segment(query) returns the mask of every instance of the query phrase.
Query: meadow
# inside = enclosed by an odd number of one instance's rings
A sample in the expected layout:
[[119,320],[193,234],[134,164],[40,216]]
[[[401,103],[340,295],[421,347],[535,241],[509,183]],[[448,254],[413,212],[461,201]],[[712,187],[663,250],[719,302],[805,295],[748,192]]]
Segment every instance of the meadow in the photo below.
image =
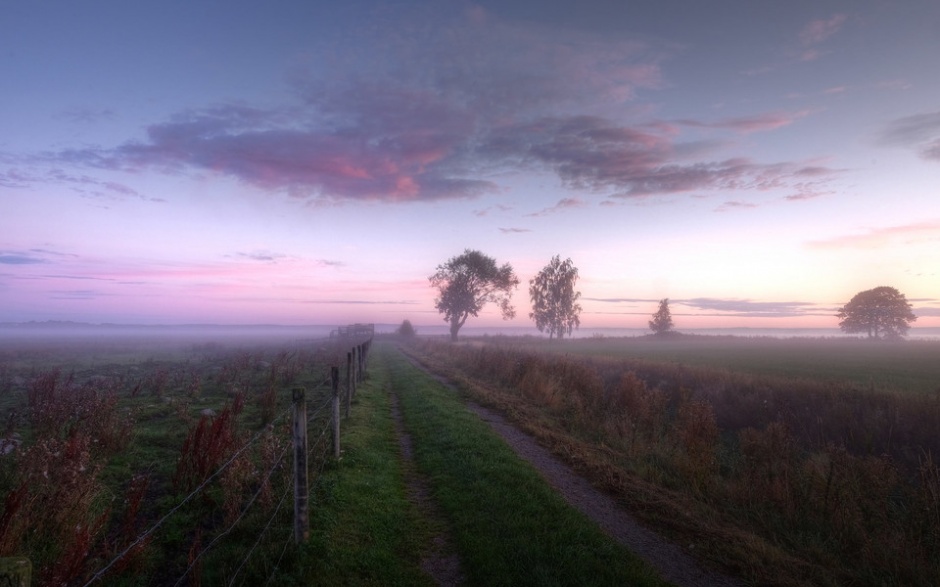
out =
[[553,341],[535,338],[481,337],[455,345],[427,338],[414,344],[414,352],[431,367],[461,382],[465,393],[505,414],[653,525],[733,573],[760,585],[934,585],[940,573],[940,396],[937,364],[940,342],[873,344],[857,340],[790,340],[681,336]]
[[[342,341],[246,339],[226,342],[143,338],[79,338],[8,341],[0,348],[0,407],[5,418],[0,443],[0,557],[26,557],[33,567],[32,585],[427,585],[434,584],[422,561],[438,547],[435,535],[451,533],[466,585],[566,585],[591,576],[596,584],[666,585],[648,566],[574,510],[463,405],[456,394],[413,366],[389,344],[381,344],[342,422],[342,453],[337,460],[331,447],[331,391],[324,378],[330,366],[343,362]],[[294,529],[291,421],[291,391],[298,386],[307,389],[310,527],[308,540],[296,542]],[[432,516],[418,507],[405,479],[410,475],[425,478],[441,512]],[[393,395],[414,448],[415,462],[403,458],[391,407]]]
[[[337,351],[323,342],[276,341],[264,338],[219,342],[167,337],[32,337],[24,339],[4,339],[0,349],[0,407],[3,417],[0,445],[0,556],[25,556],[31,560],[34,585],[260,584],[293,584],[289,562],[297,551],[289,548],[292,534],[290,405],[292,387],[307,387],[312,429],[321,432],[331,391],[323,383]],[[312,467],[323,467],[329,445],[322,434],[310,442]]]

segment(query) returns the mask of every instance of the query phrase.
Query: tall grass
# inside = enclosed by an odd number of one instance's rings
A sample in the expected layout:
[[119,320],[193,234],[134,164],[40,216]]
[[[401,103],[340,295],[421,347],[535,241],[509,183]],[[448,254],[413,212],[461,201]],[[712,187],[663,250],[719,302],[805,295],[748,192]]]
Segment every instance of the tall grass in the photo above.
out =
[[[283,554],[283,540],[255,543],[269,523],[282,537],[289,531],[288,508],[277,508],[289,482],[289,461],[283,461],[290,431],[274,419],[290,405],[288,385],[316,386],[324,377],[322,354],[307,350],[238,349],[227,352],[217,348],[194,360],[190,352],[172,351],[171,358],[142,355],[148,348],[137,349],[136,361],[121,347],[108,354],[97,345],[85,353],[76,343],[65,354],[52,346],[12,350],[0,373],[4,421],[0,423],[0,445],[15,449],[0,456],[0,556],[26,556],[31,560],[36,584],[81,584],[132,544],[136,545],[109,569],[100,584],[113,585],[174,584],[191,562],[190,583],[219,584],[239,567],[243,584],[253,584],[273,574],[273,562]],[[181,499],[215,473],[247,440],[264,430],[258,439],[186,505]],[[142,533],[171,510],[173,515],[155,532],[138,541]],[[200,559],[194,558],[224,531],[228,536]],[[254,544],[258,554],[245,566],[245,554]]]
[[[940,453],[940,394],[881,393],[850,384],[738,374],[727,370],[623,358],[562,356],[515,349],[507,345],[459,346],[424,340],[419,351],[536,408],[524,417],[541,419],[567,434],[613,452],[627,472],[680,492],[734,520],[734,524],[805,562],[811,581],[822,584],[893,585],[933,585],[940,574],[940,522],[937,509],[940,475],[934,456]],[[786,582],[757,573],[759,581]]]

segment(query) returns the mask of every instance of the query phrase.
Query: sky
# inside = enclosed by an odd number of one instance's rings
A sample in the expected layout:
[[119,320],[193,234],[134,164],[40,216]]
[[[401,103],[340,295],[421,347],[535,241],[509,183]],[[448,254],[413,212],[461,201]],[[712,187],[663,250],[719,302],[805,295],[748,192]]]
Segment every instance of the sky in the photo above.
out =
[[676,328],[836,328],[835,312],[858,292],[887,284],[907,295],[921,326],[940,326],[940,23],[940,3],[933,0],[624,0],[365,1],[177,2],[2,0],[0,15],[0,322],[61,320],[131,324],[339,324],[365,322],[443,325],[428,278],[440,264],[470,248],[512,265],[521,282],[513,297],[518,317],[503,323],[495,306],[468,321],[467,326],[531,326],[528,283],[556,254],[579,268],[583,328],[645,328],[660,299],[668,297]]

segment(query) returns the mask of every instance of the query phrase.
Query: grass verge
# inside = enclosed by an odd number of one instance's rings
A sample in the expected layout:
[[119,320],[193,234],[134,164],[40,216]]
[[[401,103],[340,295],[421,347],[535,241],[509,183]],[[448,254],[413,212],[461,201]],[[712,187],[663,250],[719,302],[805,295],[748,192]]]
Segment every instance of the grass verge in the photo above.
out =
[[306,563],[305,581],[309,585],[432,585],[431,580],[420,570],[420,556],[430,539],[429,529],[407,498],[394,423],[390,414],[390,399],[387,392],[388,376],[383,370],[372,368],[368,379],[358,390],[349,418],[342,420],[342,457],[339,463],[328,466],[322,475],[310,509],[311,536],[305,553]]

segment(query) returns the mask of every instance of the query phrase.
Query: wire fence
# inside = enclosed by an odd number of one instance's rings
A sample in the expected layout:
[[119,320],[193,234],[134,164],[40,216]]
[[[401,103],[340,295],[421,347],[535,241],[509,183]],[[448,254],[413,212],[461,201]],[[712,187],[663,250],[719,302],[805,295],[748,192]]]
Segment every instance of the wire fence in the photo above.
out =
[[[325,395],[325,399],[315,405],[303,421],[304,435],[308,426],[314,426],[313,441],[307,444],[305,463],[313,463],[314,474],[306,488],[315,487],[330,456],[330,434],[332,430],[334,455],[339,455],[339,402],[345,398],[348,411],[349,401],[356,392],[356,385],[363,378],[371,342],[372,338],[352,346],[346,355],[346,385],[340,385],[337,366],[332,366],[330,376],[303,392],[310,392],[311,396]],[[99,569],[84,583],[84,587],[102,583],[103,579],[141,546],[146,544],[175,516],[198,497],[205,494],[223,475],[261,441],[277,442],[271,437],[277,434],[278,425],[297,409],[297,403],[281,412],[266,426],[254,434],[198,485]],[[232,536],[257,505],[265,491],[270,488],[277,473],[286,469],[284,462],[289,450],[297,441],[295,437],[292,442],[283,442],[283,446],[268,467],[258,475],[257,486],[244,502],[234,519],[217,530],[205,546],[199,545],[199,531],[191,549],[185,568],[172,583],[172,577],[167,583],[176,586],[187,584],[199,586],[202,562],[216,549]],[[261,528],[229,578],[220,584],[235,585],[265,543],[265,538],[283,524],[283,510],[290,494],[295,493],[297,477],[296,471],[294,477],[286,481],[275,506],[265,519],[255,524]],[[285,540],[276,543],[280,552],[266,577],[252,577],[252,584],[269,584],[278,572],[291,543],[291,538],[297,536],[296,528],[292,528]],[[346,397],[338,396],[341,387]]]

